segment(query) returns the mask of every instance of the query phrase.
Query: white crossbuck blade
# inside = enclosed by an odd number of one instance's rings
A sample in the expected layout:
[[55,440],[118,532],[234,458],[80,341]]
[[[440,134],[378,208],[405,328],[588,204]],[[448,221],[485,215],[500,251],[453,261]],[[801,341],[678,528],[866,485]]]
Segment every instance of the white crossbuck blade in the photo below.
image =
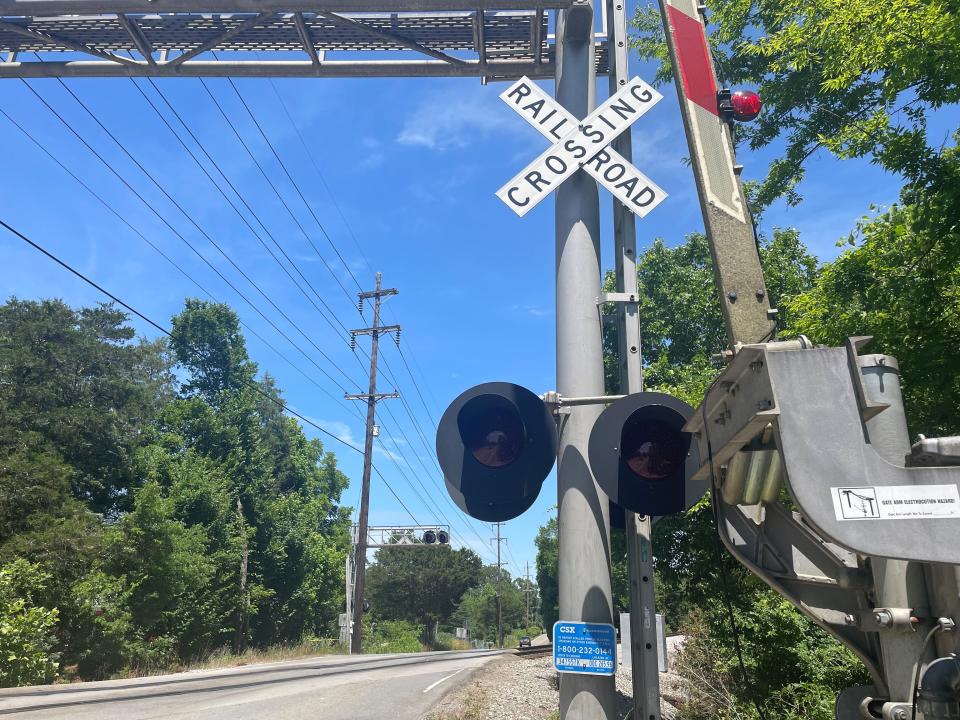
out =
[[607,145],[661,99],[662,95],[641,79],[634,78],[580,122],[527,77],[522,77],[499,96],[503,100],[555,144],[513,178],[495,194],[521,217],[580,168],[585,169],[628,208],[642,218],[667,197],[666,193],[624,158]]

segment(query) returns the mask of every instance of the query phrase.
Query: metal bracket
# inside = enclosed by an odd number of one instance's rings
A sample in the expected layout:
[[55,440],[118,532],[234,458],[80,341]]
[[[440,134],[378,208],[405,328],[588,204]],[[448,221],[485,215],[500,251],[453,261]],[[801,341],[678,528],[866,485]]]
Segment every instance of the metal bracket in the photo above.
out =
[[562,396],[556,391],[549,391],[540,396],[546,406],[551,408],[553,414],[569,413],[572,406],[603,404],[608,404],[627,397],[626,395],[593,396],[575,397],[568,397]]
[[635,293],[617,292],[604,292],[597,299],[597,304],[616,303],[639,303],[639,294]]
[[867,397],[861,370],[860,357],[857,352],[872,340],[872,336],[857,336],[848,338],[845,346],[852,380],[858,404],[860,408],[863,421],[868,421],[887,408],[888,404],[871,401]]

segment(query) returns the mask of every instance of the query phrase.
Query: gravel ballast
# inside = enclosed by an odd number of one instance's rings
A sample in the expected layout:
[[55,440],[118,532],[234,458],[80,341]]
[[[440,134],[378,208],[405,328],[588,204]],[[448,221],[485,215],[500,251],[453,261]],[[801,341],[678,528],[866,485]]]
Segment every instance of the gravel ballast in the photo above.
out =
[[[482,667],[461,687],[444,698],[431,712],[424,716],[424,720],[546,720],[552,717],[556,718],[559,705],[558,676],[550,656],[529,659],[513,656],[505,656]],[[617,697],[617,719],[628,717],[632,709],[632,678],[630,668],[620,664],[616,677]],[[676,701],[681,680],[675,675],[661,673],[662,714],[663,720],[673,720],[677,711],[668,701]]]

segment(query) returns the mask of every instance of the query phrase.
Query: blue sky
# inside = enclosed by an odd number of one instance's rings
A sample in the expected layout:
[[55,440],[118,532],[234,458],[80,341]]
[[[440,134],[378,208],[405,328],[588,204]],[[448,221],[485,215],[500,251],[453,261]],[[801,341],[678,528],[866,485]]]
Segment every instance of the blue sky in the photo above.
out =
[[[406,401],[386,400],[378,416],[383,429],[374,462],[419,523],[451,523],[456,544],[469,545],[489,562],[495,557],[491,526],[465,517],[448,501],[432,451],[435,424],[447,403],[469,386],[491,380],[510,380],[540,393],[554,388],[554,243],[552,198],[519,220],[493,193],[546,147],[544,139],[497,98],[504,86],[459,79],[350,80],[236,80],[236,84],[324,227],[322,231],[290,184],[226,80],[209,80],[208,86],[240,130],[298,220],[294,221],[238,142],[197,79],[175,79],[156,82],[211,155],[347,329],[369,324],[355,309],[357,285],[371,290],[374,270],[401,293],[388,301],[384,321],[403,325],[401,344],[424,402],[389,338],[383,344],[386,367]],[[328,362],[249,285],[122,152],[54,79],[30,82],[174,227],[340,384],[335,384],[279,335],[82,146],[18,79],[0,82],[0,107],[23,125],[64,164],[87,181],[114,208],[280,352],[247,333],[250,354],[276,378],[291,406],[349,443],[363,445],[362,409],[340,399],[344,391],[365,392],[365,355],[353,357],[339,324],[326,322],[293,285],[127,79],[77,79],[67,83],[162,186],[332,361]],[[0,217],[153,318],[167,325],[186,298],[204,295],[0,115],[5,183],[0,196]],[[836,256],[836,243],[873,204],[895,201],[899,182],[865,161],[837,162],[822,154],[811,161],[800,207],[775,206],[765,214],[763,231],[794,225],[809,248],[823,260]],[[667,86],[663,101],[634,125],[634,163],[670,195],[637,227],[640,247],[661,236],[671,245],[702,226],[675,96]],[[4,264],[0,285],[4,297],[58,297],[77,307],[104,298],[4,231],[0,236]],[[532,509],[504,526],[504,560],[514,576],[534,566],[536,533],[556,504],[555,478],[551,475]],[[370,524],[408,524],[412,521],[376,475],[372,483]],[[344,502],[357,503],[361,456],[325,438],[352,481]],[[761,178],[773,150],[740,154],[747,178]],[[610,197],[602,190],[604,267],[611,267]],[[650,80],[654,71],[633,61],[634,72]],[[148,337],[157,333],[134,317],[132,324]],[[144,82],[140,87],[160,105],[154,89]],[[395,384],[382,376],[380,390],[393,390]],[[324,230],[347,264],[337,259]],[[289,108],[292,125],[274,89]]]

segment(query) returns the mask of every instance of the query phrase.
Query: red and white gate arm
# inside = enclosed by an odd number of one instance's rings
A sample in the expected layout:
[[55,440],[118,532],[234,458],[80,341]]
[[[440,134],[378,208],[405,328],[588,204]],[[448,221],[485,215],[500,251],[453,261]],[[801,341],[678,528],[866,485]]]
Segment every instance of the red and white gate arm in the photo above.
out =
[[660,0],[662,16],[704,221],[714,261],[715,275],[731,348],[738,343],[756,343],[770,338],[774,325],[764,283],[753,227],[736,170],[731,131],[719,108],[716,80],[703,18],[696,0]]

